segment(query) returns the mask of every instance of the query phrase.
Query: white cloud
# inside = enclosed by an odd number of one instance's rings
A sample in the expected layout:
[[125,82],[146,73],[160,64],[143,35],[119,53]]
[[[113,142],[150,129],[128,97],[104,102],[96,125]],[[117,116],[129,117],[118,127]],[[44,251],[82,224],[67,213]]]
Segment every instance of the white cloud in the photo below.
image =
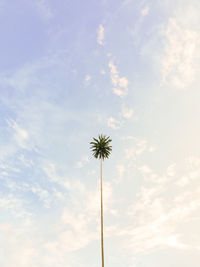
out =
[[[0,231],[3,243],[8,245],[3,247],[5,248],[7,247],[6,251],[5,249],[6,254],[4,254],[2,258],[0,255],[1,265],[6,267],[10,267],[14,265],[21,267],[32,266],[37,266],[33,263],[35,258],[39,255],[38,254],[36,243],[34,245],[34,241],[37,234],[35,236],[31,233],[30,228],[34,233],[34,231],[32,227],[34,226],[29,223],[22,221],[19,227],[12,222],[13,223],[1,223],[0,226]],[[7,252],[9,256],[8,258],[7,256]]]
[[76,163],[76,167],[79,168],[81,168],[86,165],[89,161],[89,160],[88,156],[84,156],[83,158],[82,156],[82,159]]
[[124,106],[122,108],[121,114],[123,118],[128,119],[133,118],[134,112],[134,111],[132,108],[128,108]]
[[182,187],[187,185],[188,184],[190,180],[189,177],[186,176],[182,176],[177,182],[178,187],[179,186],[183,186]]
[[166,239],[166,245],[170,247],[174,247],[178,249],[184,249],[188,248],[188,245],[184,244],[182,244],[179,240],[179,236],[177,235],[172,235],[167,238]]
[[[85,207],[87,211],[95,216],[100,213],[100,183],[98,183],[98,186],[95,191],[88,192],[87,198],[85,203]],[[106,213],[112,213],[113,211],[113,206],[112,208],[113,202],[113,195],[112,184],[108,182],[103,181],[103,193],[104,211]]]
[[126,95],[126,93],[122,90],[117,88],[113,88],[114,95],[115,93],[116,95],[121,97]]
[[120,128],[121,128],[122,123],[114,118],[113,117],[109,117],[107,120],[107,123],[108,127],[113,128],[111,129],[116,130]]
[[111,81],[114,86],[118,86],[117,85],[119,81],[119,77],[118,72],[116,66],[112,63],[114,62],[110,61],[109,64],[111,75]]
[[147,173],[147,175],[152,173],[152,170],[146,165],[141,165],[143,166],[139,167],[139,171],[140,170],[142,174],[146,175]]
[[103,45],[104,43],[104,28],[102,24],[100,24],[98,29],[97,36],[97,40],[98,44]]
[[63,177],[57,174],[56,166],[57,165],[51,162],[48,162],[43,164],[42,169],[47,176],[49,180],[63,186],[64,188],[69,189],[71,186],[71,184],[66,177]]
[[165,48],[165,55],[162,60],[162,83],[168,83],[172,85],[178,89],[182,89],[186,88],[194,82],[196,75],[197,65],[197,59],[200,53],[199,47],[200,43],[200,36],[198,32],[191,30],[180,25],[175,18],[170,18],[168,22],[167,28],[165,33],[167,40]]
[[[159,175],[147,165],[138,166],[138,169],[145,178],[145,182],[138,193],[136,202],[128,208],[127,212],[133,219],[133,223],[132,227],[124,227],[124,231],[121,230],[121,235],[127,235],[127,241],[126,248],[135,254],[142,253],[149,253],[150,251],[168,247],[174,247],[177,249],[197,248],[195,238],[193,238],[188,244],[188,235],[193,236],[199,235],[199,230],[192,231],[193,219],[200,220],[200,214],[199,210],[200,200],[200,187],[198,181],[200,173],[200,164],[198,163],[190,165],[187,164],[188,160],[186,160],[179,164],[172,164],[166,169],[166,173],[161,176]],[[181,172],[189,179],[189,183],[183,184],[184,188],[179,186],[182,182],[182,177]],[[188,227],[189,231],[186,230]]]
[[21,154],[19,155],[19,159],[23,164],[24,166],[29,167],[33,166],[33,160],[29,159],[26,159],[24,155],[25,154]]
[[110,69],[110,76],[113,87],[113,93],[121,97],[127,95],[128,91],[128,79],[125,77],[120,77],[118,72],[117,68],[112,61],[111,62],[110,60],[108,65]]
[[28,187],[30,190],[31,191],[38,196],[40,200],[42,200],[45,206],[45,207],[49,208],[52,200],[50,196],[50,192],[49,194],[48,190],[44,189],[39,186],[35,186],[29,187],[28,185]]
[[153,152],[157,149],[153,146],[150,146],[148,150],[150,151],[148,152]]
[[[87,217],[83,212],[72,211],[65,208],[62,213],[61,216],[61,222],[60,227],[62,231],[61,232],[58,237],[56,242],[56,246],[62,247],[69,252],[77,250],[87,245],[94,237],[92,231],[90,235],[88,227],[88,225],[90,222],[91,218]],[[70,246],[68,246],[68,245],[70,241]]]
[[167,169],[167,175],[170,176],[174,177],[176,173],[176,164],[174,164],[170,165]]
[[147,141],[142,139],[137,138],[133,138],[134,142],[131,146],[130,144],[129,147],[125,149],[125,154],[127,159],[134,158],[134,159],[139,156],[148,149],[148,145]]
[[29,136],[28,131],[18,125],[17,122],[16,122],[12,120],[7,120],[8,125],[14,130],[14,135],[18,145],[24,148],[25,148],[25,145],[29,138]]
[[[79,181],[60,177],[57,173],[57,168],[56,164],[46,164],[46,171],[52,181],[57,181],[60,186],[64,186],[64,181],[69,183],[67,195],[68,200],[63,202],[63,206],[56,211],[56,219],[52,212],[49,219],[47,211],[44,217],[41,213],[39,222],[37,217],[35,221],[25,225],[24,220],[21,224],[12,219],[12,224],[0,224],[0,228],[1,242],[4,244],[5,252],[11,255],[10,257],[0,256],[0,260],[3,266],[8,267],[15,265],[21,267],[29,266],[38,267],[47,266],[51,267],[56,266],[62,266],[67,262],[68,266],[77,266],[77,263],[72,263],[71,253],[79,253],[78,251],[86,246],[93,241],[99,240],[100,219],[99,215],[100,207],[100,193],[99,186],[88,191],[87,182],[83,183]],[[112,185],[108,182],[104,182],[104,213],[116,216],[117,212],[113,207]],[[4,209],[9,210],[16,211],[18,215],[22,212],[21,203],[10,195],[5,198],[0,198],[0,206],[2,215]],[[40,197],[45,201],[49,198],[49,193],[37,186],[29,187],[32,192]],[[56,191],[52,196],[52,200],[58,192],[59,198],[64,199],[60,192]],[[109,235],[109,231],[107,231],[107,226],[105,226],[105,235]],[[7,217],[5,216],[5,222]]]
[[10,193],[5,196],[0,196],[0,208],[2,211],[4,210],[9,212],[7,213],[11,213],[16,218],[29,218],[33,215],[29,212],[25,210],[27,209],[24,208],[24,201],[20,198],[15,196],[14,194]]
[[142,9],[141,13],[144,17],[145,16],[149,14],[149,7],[144,7],[146,8]]
[[18,138],[22,140],[26,140],[28,139],[28,135],[27,131],[19,126],[16,122],[12,121],[10,124],[10,125],[16,132]]
[[123,78],[119,78],[119,82],[118,83],[121,88],[125,88],[125,90],[128,86],[128,81],[126,77],[121,77]]
[[86,75],[85,78],[85,82],[87,83],[91,80],[91,76],[90,75]]

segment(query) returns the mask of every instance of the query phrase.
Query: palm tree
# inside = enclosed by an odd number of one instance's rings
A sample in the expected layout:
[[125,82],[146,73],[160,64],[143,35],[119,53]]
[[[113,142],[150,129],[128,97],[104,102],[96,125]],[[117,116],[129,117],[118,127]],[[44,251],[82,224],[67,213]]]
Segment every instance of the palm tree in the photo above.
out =
[[94,138],[93,139],[94,141],[89,143],[92,145],[91,148],[94,157],[100,159],[100,182],[101,200],[101,247],[102,263],[102,267],[104,267],[104,250],[103,231],[103,195],[102,176],[102,161],[106,158],[108,158],[112,150],[112,146],[110,144],[111,140],[112,141],[109,136],[107,138],[106,136],[101,134],[101,135],[98,136],[98,139]]

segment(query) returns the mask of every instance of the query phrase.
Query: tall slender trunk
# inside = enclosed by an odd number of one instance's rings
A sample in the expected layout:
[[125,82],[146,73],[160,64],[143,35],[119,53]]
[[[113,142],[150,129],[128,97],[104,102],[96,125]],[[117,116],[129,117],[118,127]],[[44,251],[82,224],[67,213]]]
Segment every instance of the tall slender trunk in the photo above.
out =
[[104,248],[103,233],[103,192],[102,177],[102,159],[101,157],[100,164],[100,182],[101,198],[101,249],[102,263],[102,267],[104,267]]

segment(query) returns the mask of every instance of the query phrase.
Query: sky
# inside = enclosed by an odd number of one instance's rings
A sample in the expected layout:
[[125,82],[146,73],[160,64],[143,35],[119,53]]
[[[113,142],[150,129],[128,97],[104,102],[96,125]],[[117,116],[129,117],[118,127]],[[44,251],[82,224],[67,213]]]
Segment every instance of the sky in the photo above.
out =
[[101,267],[100,232],[100,162],[92,156],[89,143],[101,133],[111,137],[113,150],[109,158],[103,162],[104,233],[105,266],[114,267],[199,267],[200,259],[200,120],[200,82],[199,78],[200,64],[200,0],[153,0],[72,0],[18,0],[12,1],[0,0],[0,248],[0,267]]

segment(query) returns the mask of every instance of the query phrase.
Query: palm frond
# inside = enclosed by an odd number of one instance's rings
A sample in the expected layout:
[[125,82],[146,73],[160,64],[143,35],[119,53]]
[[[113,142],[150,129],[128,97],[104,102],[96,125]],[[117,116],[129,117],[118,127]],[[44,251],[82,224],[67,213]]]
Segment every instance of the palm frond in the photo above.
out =
[[90,142],[91,146],[90,149],[92,150],[94,158],[100,158],[105,159],[103,158],[108,158],[112,150],[112,146],[109,144],[113,141],[110,138],[110,136],[102,135],[104,134],[99,134],[98,139],[95,138],[94,137],[92,142]]

